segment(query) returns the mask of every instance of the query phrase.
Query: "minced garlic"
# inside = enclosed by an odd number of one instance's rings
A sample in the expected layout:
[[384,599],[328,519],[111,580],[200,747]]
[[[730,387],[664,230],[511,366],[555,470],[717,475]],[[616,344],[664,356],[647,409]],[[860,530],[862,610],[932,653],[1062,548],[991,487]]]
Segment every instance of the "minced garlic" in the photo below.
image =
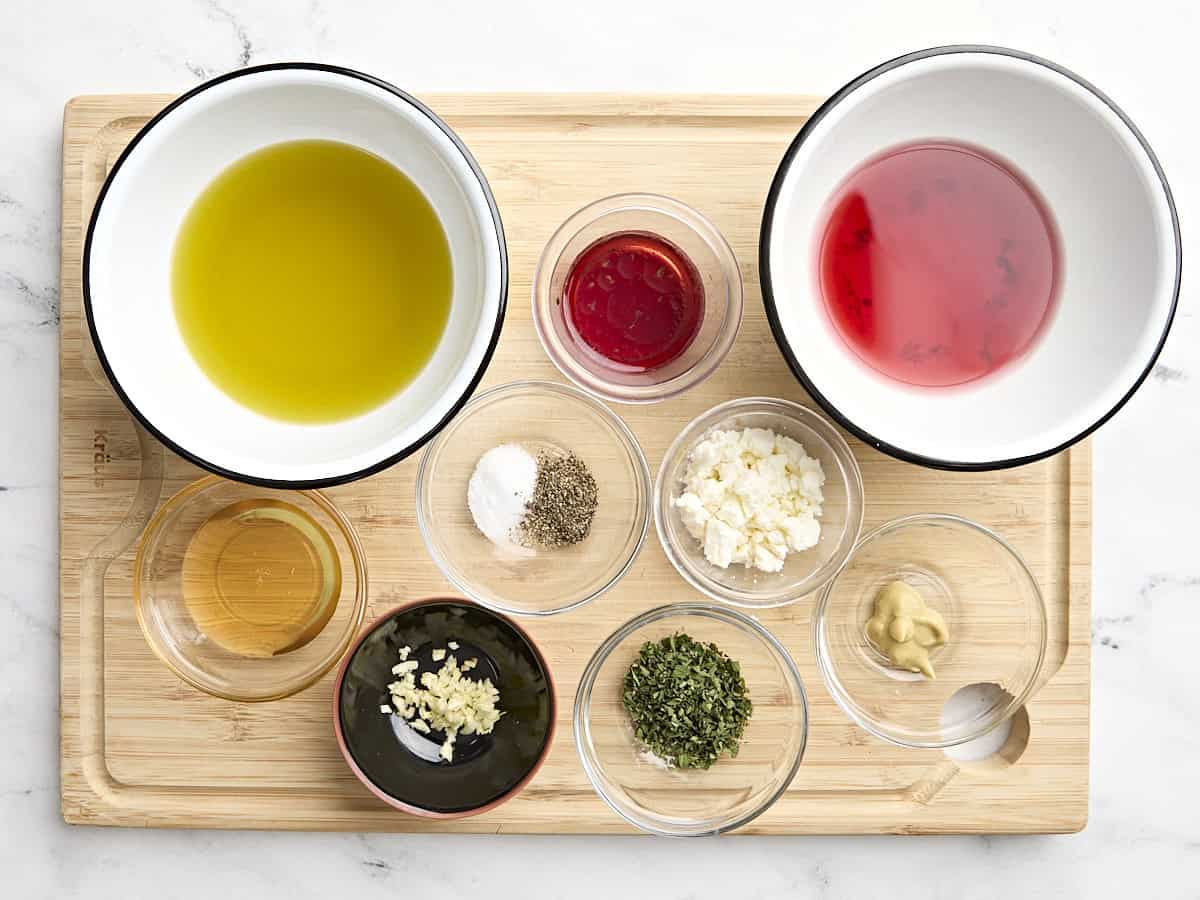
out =
[[464,673],[475,667],[477,659],[467,659],[460,668],[455,655],[446,656],[446,649],[433,650],[433,661],[445,661],[439,670],[421,673],[419,687],[416,678],[417,660],[406,660],[412,649],[403,646],[400,650],[401,662],[391,669],[400,678],[388,685],[394,709],[415,730],[428,734],[432,729],[444,732],[445,739],[440,749],[441,759],[452,761],[455,741],[459,734],[489,734],[504,713],[497,706],[499,693],[489,678],[478,680],[464,677]]

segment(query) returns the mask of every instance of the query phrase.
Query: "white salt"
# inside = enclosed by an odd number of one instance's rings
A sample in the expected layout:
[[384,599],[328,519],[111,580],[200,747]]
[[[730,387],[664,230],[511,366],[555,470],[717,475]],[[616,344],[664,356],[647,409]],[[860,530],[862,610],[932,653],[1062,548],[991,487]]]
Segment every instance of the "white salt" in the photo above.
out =
[[527,505],[533,494],[537,477],[537,461],[529,452],[517,444],[501,444],[487,451],[479,460],[468,484],[468,506],[478,529],[496,545],[509,549],[516,548],[512,535],[525,517]]

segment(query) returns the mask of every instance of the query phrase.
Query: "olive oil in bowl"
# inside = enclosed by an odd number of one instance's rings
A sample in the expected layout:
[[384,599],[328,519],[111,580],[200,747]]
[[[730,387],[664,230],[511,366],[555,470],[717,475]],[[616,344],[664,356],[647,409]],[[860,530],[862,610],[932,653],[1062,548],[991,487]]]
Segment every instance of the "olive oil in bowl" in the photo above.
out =
[[184,341],[200,368],[223,391],[244,406],[269,417],[299,423],[328,423],[360,415],[386,402],[414,380],[433,355],[449,318],[453,281],[449,244],[437,215],[418,187],[401,171],[378,156],[348,144],[325,140],[299,140],[270,145],[229,165],[199,196],[184,218],[175,242],[171,279],[175,313]]

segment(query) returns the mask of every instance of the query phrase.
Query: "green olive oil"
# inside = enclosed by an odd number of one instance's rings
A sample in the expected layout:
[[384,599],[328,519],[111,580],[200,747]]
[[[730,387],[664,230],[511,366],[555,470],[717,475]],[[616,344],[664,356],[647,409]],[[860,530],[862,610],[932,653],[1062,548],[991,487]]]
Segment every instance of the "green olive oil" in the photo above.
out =
[[171,276],[175,314],[185,342],[200,368],[226,394],[250,409],[276,419],[304,423],[333,422],[367,412],[385,402],[415,379],[434,353],[449,317],[453,281],[450,248],[438,217],[423,193],[404,173],[380,157],[344,143],[324,140],[298,140],[267,146],[230,165],[200,194],[186,215],[176,238]]

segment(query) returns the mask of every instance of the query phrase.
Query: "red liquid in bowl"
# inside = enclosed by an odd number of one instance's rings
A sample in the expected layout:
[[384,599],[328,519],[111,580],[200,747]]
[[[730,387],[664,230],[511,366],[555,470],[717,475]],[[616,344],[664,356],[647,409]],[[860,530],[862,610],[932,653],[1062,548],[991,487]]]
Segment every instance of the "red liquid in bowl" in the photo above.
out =
[[865,163],[847,178],[832,198],[819,250],[820,288],[828,314],[841,337],[864,362],[888,377],[914,385],[940,387],[976,380],[1021,357],[1032,345],[1053,311],[1058,281],[1058,242],[1052,218],[1033,188],[1008,166],[972,147],[950,143],[922,143],[894,148]]
[[605,359],[620,366],[640,370],[658,369],[678,358],[695,339],[703,319],[704,291],[700,273],[684,253],[668,241],[651,234],[631,232],[607,236],[588,247],[572,264],[564,289],[567,325],[576,337]]

